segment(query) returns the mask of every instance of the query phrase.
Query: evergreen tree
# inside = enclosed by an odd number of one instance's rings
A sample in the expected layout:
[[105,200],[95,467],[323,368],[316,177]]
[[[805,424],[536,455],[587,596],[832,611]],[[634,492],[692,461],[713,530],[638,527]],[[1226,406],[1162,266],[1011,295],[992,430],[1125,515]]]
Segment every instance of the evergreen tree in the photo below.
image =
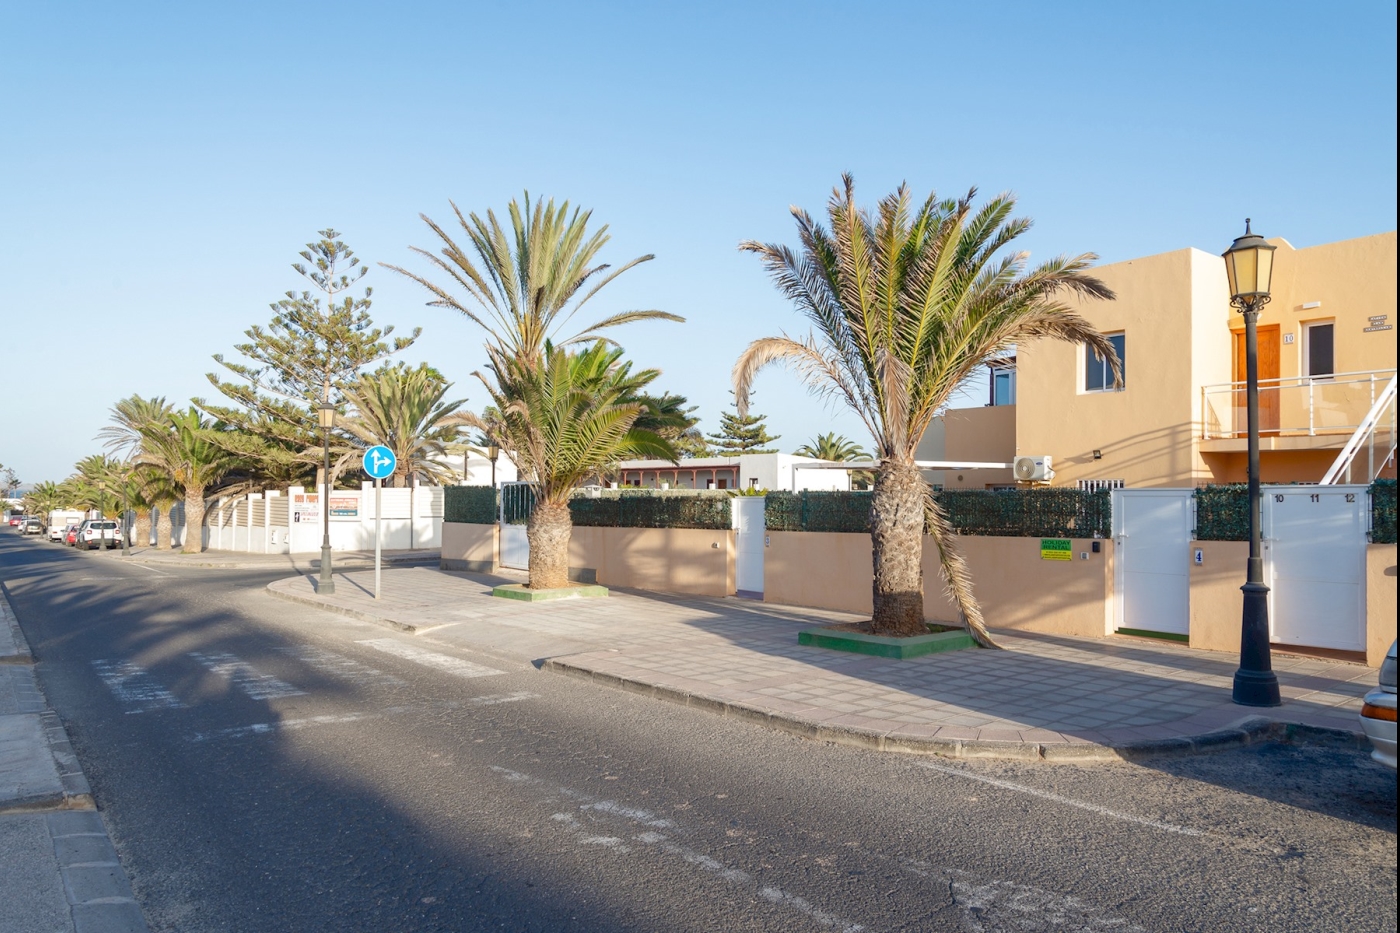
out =
[[725,412],[720,415],[721,427],[719,432],[707,435],[718,456],[733,456],[741,454],[762,454],[779,452],[774,448],[768,446],[779,440],[780,436],[768,434],[765,422],[767,415],[743,414]]
[[234,430],[219,433],[218,441],[250,463],[261,482],[278,484],[306,479],[316,463],[305,451],[321,445],[317,408],[323,400],[339,402],[343,388],[357,380],[362,370],[412,345],[421,331],[388,341],[394,327],[374,328],[370,315],[372,289],[366,287],[361,298],[347,293],[368,272],[334,229],[326,229],[300,253],[304,263],[292,263],[292,268],[314,286],[314,290],[291,291],[270,306],[275,316],[266,328],[255,326],[245,331],[248,341],[235,347],[248,363],[231,361],[216,353],[214,359],[237,378],[226,382],[213,372],[206,377],[233,405],[215,405],[196,398],[199,407]]

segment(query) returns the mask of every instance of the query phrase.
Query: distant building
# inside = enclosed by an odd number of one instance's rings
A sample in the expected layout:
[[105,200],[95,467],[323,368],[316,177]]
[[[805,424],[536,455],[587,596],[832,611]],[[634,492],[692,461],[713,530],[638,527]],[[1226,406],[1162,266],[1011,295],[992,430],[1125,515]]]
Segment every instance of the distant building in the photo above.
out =
[[723,489],[756,488],[773,491],[815,490],[845,490],[850,488],[848,473],[840,469],[801,469],[805,465],[823,464],[828,462],[787,454],[745,454],[731,457],[683,458],[677,463],[661,460],[633,460],[620,463],[619,485],[625,487],[693,489]]

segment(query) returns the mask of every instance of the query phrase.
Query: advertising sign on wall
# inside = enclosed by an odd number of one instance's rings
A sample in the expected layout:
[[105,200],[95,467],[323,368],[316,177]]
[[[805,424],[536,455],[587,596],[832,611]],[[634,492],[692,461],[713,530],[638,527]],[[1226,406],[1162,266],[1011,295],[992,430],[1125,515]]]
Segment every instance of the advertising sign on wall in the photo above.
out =
[[329,514],[332,519],[358,519],[360,515],[360,498],[358,494],[351,494],[339,495],[332,493],[329,498]]
[[315,523],[320,517],[319,494],[313,493],[296,493],[291,496],[291,520],[293,524]]
[[1070,539],[1042,538],[1040,542],[1041,556],[1042,560],[1060,560],[1067,561],[1072,560],[1072,547]]

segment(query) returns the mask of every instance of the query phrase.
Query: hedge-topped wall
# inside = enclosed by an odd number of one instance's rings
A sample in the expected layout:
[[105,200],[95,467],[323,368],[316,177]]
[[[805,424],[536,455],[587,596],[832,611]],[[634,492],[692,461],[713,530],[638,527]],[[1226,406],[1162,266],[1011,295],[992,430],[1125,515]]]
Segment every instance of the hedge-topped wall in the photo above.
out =
[[[1249,540],[1249,504],[1247,483],[1198,487],[1194,494],[1196,506],[1196,540],[1245,541]],[[1375,543],[1397,543],[1397,487],[1396,480],[1381,479],[1370,485],[1371,523],[1371,541]]]
[[449,486],[444,488],[444,521],[449,523],[492,524],[498,521],[497,489],[491,486]]
[[569,504],[572,521],[577,526],[644,528],[710,529],[728,529],[732,527],[731,496],[723,491],[700,491],[625,489],[600,491],[595,495],[575,494]]
[[[1053,488],[994,491],[974,490],[943,490],[934,497],[945,509],[955,530],[961,535],[1003,537],[1107,537],[1111,532],[1111,505],[1108,491],[1088,492],[1075,489]],[[768,530],[787,531],[868,533],[871,492],[806,491],[797,493],[777,492],[766,495],[765,522]]]
[[1372,526],[1371,541],[1380,544],[1397,544],[1397,479],[1383,479],[1374,481],[1371,487],[1372,517]]

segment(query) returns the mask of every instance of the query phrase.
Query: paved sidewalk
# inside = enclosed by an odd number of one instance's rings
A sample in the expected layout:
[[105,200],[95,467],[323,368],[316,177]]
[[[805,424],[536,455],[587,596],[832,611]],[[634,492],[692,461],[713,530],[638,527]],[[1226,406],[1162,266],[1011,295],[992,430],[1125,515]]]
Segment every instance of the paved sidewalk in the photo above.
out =
[[386,570],[382,600],[372,599],[372,573],[338,573],[336,594],[320,598],[309,575],[280,580],[267,587],[272,594],[467,648],[537,660],[540,668],[741,718],[806,737],[885,750],[950,755],[1066,760],[1109,759],[1198,752],[1303,732],[1362,744],[1356,717],[1364,692],[1376,682],[1376,671],[1363,665],[1278,654],[1273,658],[1285,703],[1276,710],[1236,707],[1229,698],[1237,657],[1148,640],[995,633],[1006,651],[968,650],[904,660],[884,659],[797,645],[798,630],[823,623],[855,621],[858,616],[736,599],[680,597],[616,591],[608,598],[529,603],[493,598],[489,587],[510,578],[417,568]]
[[34,675],[34,661],[5,596],[0,591],[0,930],[30,933],[141,933],[148,929],[102,821],[61,722],[45,702]]
[[[268,554],[207,550],[199,554],[184,554],[177,550],[159,550],[153,547],[132,547],[128,556],[123,556],[120,549],[87,551],[91,555],[161,568],[181,567],[211,569],[253,569],[284,570],[290,573],[304,573],[320,570],[320,554]],[[384,566],[408,564],[439,564],[441,549],[383,550],[382,561]],[[336,569],[373,568],[374,551],[337,551],[333,553],[332,566]]]

